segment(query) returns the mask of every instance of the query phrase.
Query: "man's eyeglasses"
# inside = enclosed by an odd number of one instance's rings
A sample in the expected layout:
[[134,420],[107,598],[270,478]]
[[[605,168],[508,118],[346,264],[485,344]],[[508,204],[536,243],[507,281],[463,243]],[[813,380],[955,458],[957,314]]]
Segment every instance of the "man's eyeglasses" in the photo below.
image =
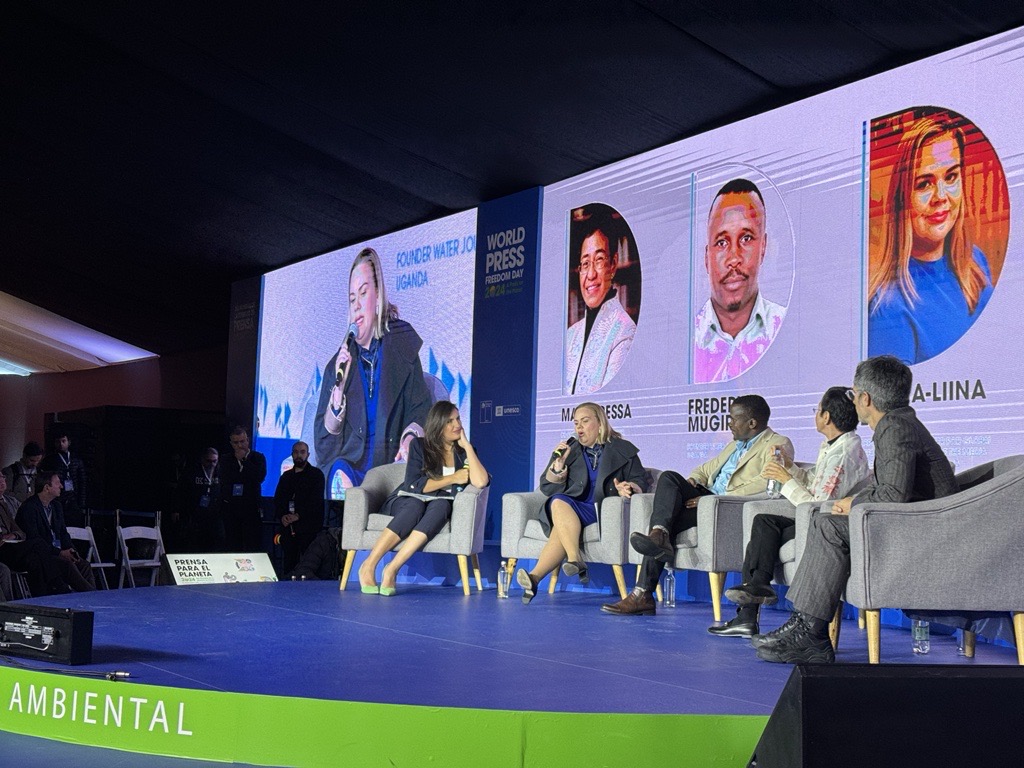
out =
[[856,390],[851,388],[846,390],[845,393],[846,396],[850,401],[855,402],[857,397],[859,394]]

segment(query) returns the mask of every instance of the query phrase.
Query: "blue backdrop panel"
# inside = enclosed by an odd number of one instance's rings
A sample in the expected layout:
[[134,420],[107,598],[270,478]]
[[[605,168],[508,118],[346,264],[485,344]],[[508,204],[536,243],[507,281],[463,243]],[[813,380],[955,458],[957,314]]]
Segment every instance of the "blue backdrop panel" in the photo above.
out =
[[536,301],[538,286],[538,245],[540,233],[541,188],[536,188],[484,204],[478,209],[476,291],[474,314],[473,369],[474,385],[472,393],[473,415],[472,440],[488,468],[500,468],[492,480],[485,537],[489,540],[499,539],[501,499],[504,493],[532,489],[532,438],[535,407],[535,371]]

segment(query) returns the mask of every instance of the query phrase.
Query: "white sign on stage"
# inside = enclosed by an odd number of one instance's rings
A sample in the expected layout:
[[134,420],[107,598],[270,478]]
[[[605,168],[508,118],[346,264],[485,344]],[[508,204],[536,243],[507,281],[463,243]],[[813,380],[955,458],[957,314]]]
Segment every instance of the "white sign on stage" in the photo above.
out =
[[249,582],[278,582],[276,574],[267,553],[253,553],[174,554],[165,556],[176,585],[236,583]]

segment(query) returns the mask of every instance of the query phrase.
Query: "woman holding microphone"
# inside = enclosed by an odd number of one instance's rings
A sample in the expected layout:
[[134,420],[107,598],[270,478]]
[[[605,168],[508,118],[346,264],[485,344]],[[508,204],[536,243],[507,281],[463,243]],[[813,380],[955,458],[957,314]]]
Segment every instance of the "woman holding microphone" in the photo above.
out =
[[344,489],[360,484],[369,468],[405,458],[412,438],[423,434],[421,425],[433,400],[425,383],[419,356],[422,341],[412,326],[398,317],[398,310],[388,299],[382,276],[379,255],[371,248],[363,248],[354,260],[349,273],[348,331],[338,353],[326,364],[315,421],[315,443],[317,463],[326,474],[329,498],[342,498]]
[[583,402],[575,408],[573,414],[574,436],[558,443],[540,480],[540,491],[549,498],[536,513],[549,538],[532,570],[517,569],[516,581],[524,590],[523,603],[528,604],[536,594],[536,586],[543,576],[562,563],[562,572],[569,576],[578,575],[583,584],[590,582],[587,566],[580,558],[580,540],[584,527],[599,521],[600,502],[607,496],[616,495],[626,498],[643,491],[646,475],[635,446],[611,427],[602,408],[593,402]]

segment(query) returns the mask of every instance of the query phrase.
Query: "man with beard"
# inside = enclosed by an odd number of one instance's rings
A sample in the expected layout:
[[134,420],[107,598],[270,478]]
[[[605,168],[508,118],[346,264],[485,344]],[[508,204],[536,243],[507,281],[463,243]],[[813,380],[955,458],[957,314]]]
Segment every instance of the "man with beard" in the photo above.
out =
[[292,450],[293,467],[281,475],[274,497],[275,513],[284,529],[281,535],[281,542],[284,552],[283,573],[287,574],[293,570],[304,552],[323,527],[325,488],[325,477],[321,470],[308,463],[309,451],[307,444],[300,441],[294,444]]
[[76,526],[85,525],[84,511],[86,507],[86,473],[83,461],[70,453],[70,438],[66,429],[58,429],[52,434],[54,452],[47,455],[40,464],[40,470],[58,472],[63,487],[60,500],[67,523]]
[[740,375],[757,362],[774,340],[785,316],[785,308],[764,298],[759,291],[758,274],[766,253],[766,212],[763,198],[756,185],[745,179],[735,179],[726,183],[715,196],[709,215],[705,263],[710,285],[710,297],[695,317],[694,382],[701,383],[725,381]]

